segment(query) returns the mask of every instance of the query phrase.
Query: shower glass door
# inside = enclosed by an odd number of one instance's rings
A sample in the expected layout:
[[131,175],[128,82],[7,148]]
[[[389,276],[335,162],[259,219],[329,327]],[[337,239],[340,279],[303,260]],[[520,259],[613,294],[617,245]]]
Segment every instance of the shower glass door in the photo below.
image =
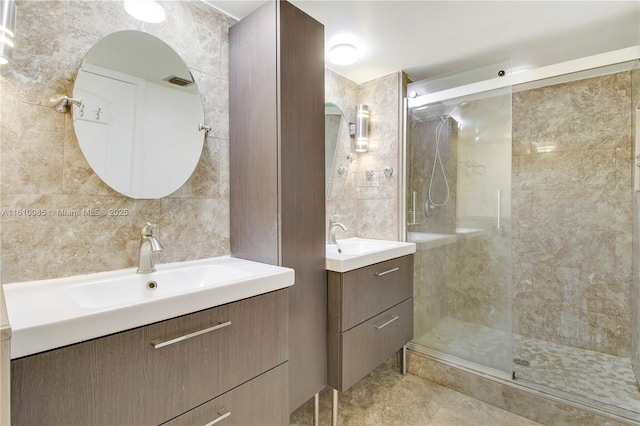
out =
[[433,350],[511,375],[512,369],[511,258],[511,88],[507,88],[426,103],[419,102],[430,82],[410,83],[406,123],[406,239],[417,244],[414,283],[415,308],[414,343],[426,351]]

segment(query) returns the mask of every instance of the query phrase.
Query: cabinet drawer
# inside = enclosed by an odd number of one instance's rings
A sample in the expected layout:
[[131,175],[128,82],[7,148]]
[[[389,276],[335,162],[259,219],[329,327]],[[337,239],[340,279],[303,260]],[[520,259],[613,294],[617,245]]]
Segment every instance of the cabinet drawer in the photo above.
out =
[[[274,292],[71,346],[12,361],[12,419],[14,425],[25,424],[158,424],[169,420],[217,396],[286,361],[288,326],[288,298],[286,289]],[[191,336],[183,341],[179,339],[184,336]]]
[[287,386],[288,381],[287,372],[287,362],[226,393],[166,423],[167,426],[219,425],[223,426],[272,425],[289,425],[289,420]]
[[408,255],[362,268],[342,274],[330,272],[329,280],[330,292],[334,289],[330,288],[337,285],[341,290],[341,312],[340,331],[344,332],[408,298],[413,297],[413,255]]
[[345,391],[408,343],[413,337],[413,298],[410,298],[348,331],[341,334],[342,358],[341,362],[340,381],[338,390]]

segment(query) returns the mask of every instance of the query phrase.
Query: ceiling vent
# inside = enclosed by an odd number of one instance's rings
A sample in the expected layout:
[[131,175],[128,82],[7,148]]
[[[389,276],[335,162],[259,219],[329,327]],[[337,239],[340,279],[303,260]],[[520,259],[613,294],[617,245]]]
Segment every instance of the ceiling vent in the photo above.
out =
[[176,85],[183,87],[189,86],[189,85],[193,84],[193,81],[178,77],[174,75],[168,77],[163,79],[163,80]]

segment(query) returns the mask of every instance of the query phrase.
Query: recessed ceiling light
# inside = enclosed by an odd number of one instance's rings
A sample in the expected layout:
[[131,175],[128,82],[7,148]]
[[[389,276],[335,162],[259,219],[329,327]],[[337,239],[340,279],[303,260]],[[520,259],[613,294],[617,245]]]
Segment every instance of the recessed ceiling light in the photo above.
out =
[[349,44],[339,44],[332,47],[329,52],[329,60],[333,63],[339,65],[347,65],[355,63],[359,57],[357,48],[353,45]]
[[135,18],[144,22],[153,23],[160,23],[164,21],[166,17],[166,14],[164,8],[154,0],[124,0],[124,6],[126,11]]

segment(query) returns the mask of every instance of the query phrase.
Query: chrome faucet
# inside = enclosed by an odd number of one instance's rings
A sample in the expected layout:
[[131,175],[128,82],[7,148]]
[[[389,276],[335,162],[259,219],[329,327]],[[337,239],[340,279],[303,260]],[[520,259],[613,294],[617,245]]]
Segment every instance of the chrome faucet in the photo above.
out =
[[336,231],[339,226],[344,232],[348,231],[348,228],[343,224],[336,221],[341,217],[337,215],[333,215],[330,217],[329,226],[329,234],[328,243],[331,244],[336,244]]
[[154,253],[162,251],[163,247],[159,240],[153,236],[153,229],[157,225],[148,222],[142,227],[141,232],[139,254],[139,265],[136,273],[142,273],[140,274],[155,272],[156,270],[154,263]]

